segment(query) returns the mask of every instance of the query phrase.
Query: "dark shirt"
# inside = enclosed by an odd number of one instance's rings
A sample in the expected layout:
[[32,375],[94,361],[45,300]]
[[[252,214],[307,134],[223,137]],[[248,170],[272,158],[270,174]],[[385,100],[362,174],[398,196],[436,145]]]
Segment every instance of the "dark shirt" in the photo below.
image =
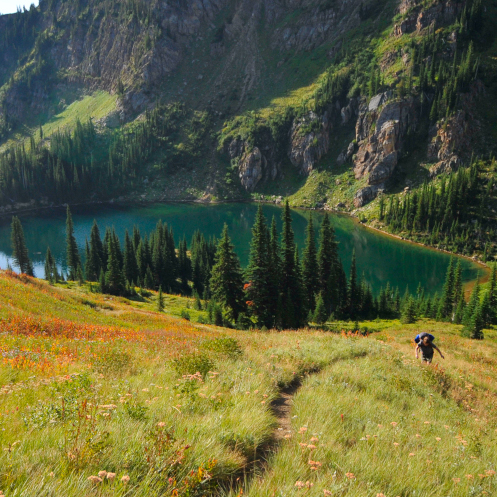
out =
[[430,343],[427,345],[426,346],[423,342],[419,342],[419,347],[421,350],[423,357],[433,357],[434,351],[433,345]]

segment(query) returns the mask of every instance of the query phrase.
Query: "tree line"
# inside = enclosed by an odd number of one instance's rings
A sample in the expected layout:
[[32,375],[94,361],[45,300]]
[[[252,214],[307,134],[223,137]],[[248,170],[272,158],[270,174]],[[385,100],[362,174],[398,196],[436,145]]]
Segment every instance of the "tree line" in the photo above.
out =
[[[127,130],[118,130],[107,136],[97,133],[92,119],[82,124],[78,119],[74,131],[57,131],[48,138],[43,135],[43,128],[39,129],[38,137],[31,136],[27,143],[10,147],[0,155],[0,203],[46,199],[57,202],[65,202],[88,197],[88,191],[107,196],[124,192],[135,185],[144,171],[144,166],[153,155],[159,151],[165,152],[169,160],[162,165],[171,172],[188,164],[188,158],[194,156],[200,149],[209,118],[199,112],[187,120],[185,106],[178,104],[164,105],[158,104],[154,110],[146,112],[144,119]],[[189,139],[179,150],[175,145],[179,139],[179,129],[181,120],[186,120]]]
[[[484,261],[492,257],[495,250],[494,244],[495,236],[494,228],[488,218],[493,198],[494,186],[493,177],[486,179],[482,173],[485,161],[474,160],[468,168],[461,167],[457,172],[442,177],[439,183],[424,184],[419,190],[405,196],[402,200],[397,196],[391,196],[388,203],[382,195],[379,200],[379,217],[393,233],[407,233],[410,238],[443,249],[471,256],[477,250],[482,252]],[[494,168],[494,161],[489,166]]]
[[[470,301],[466,303],[464,298],[461,263],[450,262],[442,294],[429,297],[421,286],[411,295],[407,289],[401,298],[398,288],[392,289],[389,284],[375,296],[363,277],[358,278],[355,254],[347,278],[338,250],[338,244],[329,216],[325,214],[317,238],[312,216],[307,225],[305,246],[301,256],[294,238],[290,208],[287,201],[282,214],[283,228],[278,232],[275,218],[269,225],[259,205],[252,232],[248,265],[243,271],[225,224],[219,240],[206,238],[198,230],[193,236],[189,247],[184,237],[176,248],[173,230],[161,220],[149,235],[142,235],[136,226],[131,233],[126,231],[123,247],[114,229],[107,228],[103,240],[98,225],[95,221],[85,247],[85,262],[84,266],[75,239],[71,210],[67,208],[66,233],[66,252],[67,280],[90,281],[92,291],[131,297],[145,289],[159,291],[158,308],[163,309],[163,292],[193,295],[201,308],[200,296],[207,303],[210,319],[217,324],[242,328],[300,328],[311,322],[321,325],[330,320],[361,320],[401,318],[404,323],[411,323],[420,317],[465,324],[464,333],[474,338],[482,338],[482,327],[497,323],[497,284],[495,267],[492,273],[490,289],[482,298],[479,284],[475,285]],[[20,221],[14,216],[12,223],[12,241],[14,260],[22,272],[33,275],[32,263],[29,258]],[[65,278],[59,272],[49,247],[45,263],[45,278],[52,283]]]

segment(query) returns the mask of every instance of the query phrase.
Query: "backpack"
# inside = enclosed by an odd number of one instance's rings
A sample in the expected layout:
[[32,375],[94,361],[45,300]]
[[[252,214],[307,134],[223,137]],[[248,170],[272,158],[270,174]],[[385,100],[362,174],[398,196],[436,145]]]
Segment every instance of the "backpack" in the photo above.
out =
[[424,336],[428,336],[431,342],[433,342],[435,339],[436,338],[432,335],[425,332],[418,334],[415,338],[415,343],[419,343],[424,337]]

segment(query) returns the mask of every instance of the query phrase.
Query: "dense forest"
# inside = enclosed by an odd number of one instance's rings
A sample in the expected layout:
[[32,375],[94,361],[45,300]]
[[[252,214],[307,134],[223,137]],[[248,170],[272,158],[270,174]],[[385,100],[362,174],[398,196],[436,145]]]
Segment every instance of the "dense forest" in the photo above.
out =
[[[286,329],[303,327],[310,323],[321,325],[332,320],[361,320],[401,318],[404,323],[413,323],[420,317],[464,324],[463,333],[474,338],[483,338],[482,330],[486,326],[497,323],[497,271],[494,265],[488,290],[482,292],[477,281],[467,304],[464,297],[461,263],[451,259],[442,293],[429,297],[420,285],[413,295],[407,289],[403,296],[388,284],[376,296],[364,279],[357,274],[355,254],[347,277],[338,253],[334,229],[327,214],[321,226],[317,244],[312,216],[308,222],[306,244],[301,254],[294,240],[290,210],[288,202],[282,214],[283,226],[281,233],[277,231],[275,218],[269,226],[260,206],[252,230],[249,264],[243,272],[225,224],[219,240],[205,238],[200,232],[195,232],[189,247],[184,237],[176,249],[173,231],[160,220],[150,236],[142,236],[138,228],[126,233],[123,247],[114,230],[107,229],[102,240],[98,224],[94,222],[86,247],[84,268],[75,240],[71,211],[67,208],[66,245],[67,279],[89,284],[91,291],[139,299],[151,291],[159,291],[157,302],[158,310],[163,311],[162,292],[194,296],[196,307],[207,306],[211,322],[244,330],[253,327],[265,329],[274,328]],[[20,221],[14,216],[12,223],[12,243],[15,262],[22,272],[33,275]],[[51,284],[64,280],[48,247],[45,265],[45,277]]]
[[467,168],[462,167],[458,171],[441,178],[440,183],[425,183],[419,190],[407,195],[403,198],[391,195],[387,203],[384,196],[379,199],[379,219],[385,223],[389,230],[395,233],[406,233],[410,238],[423,243],[456,253],[471,255],[476,251],[480,251],[484,262],[492,259],[495,254],[495,227],[492,214],[493,210],[494,178],[485,174],[484,168],[495,169],[495,161],[483,161],[475,159]]
[[[161,167],[169,173],[179,167],[186,167],[202,150],[200,145],[208,120],[208,115],[199,112],[189,119],[183,105],[159,105],[152,111],[145,113],[143,120],[134,124],[132,128],[112,133],[106,138],[98,135],[92,120],[82,124],[78,119],[74,131],[57,131],[50,138],[50,146],[45,142],[41,128],[36,139],[33,135],[28,143],[7,149],[0,157],[0,202],[39,200],[43,198],[59,203],[76,199],[86,199],[89,192],[106,195],[126,192],[136,186],[138,178],[142,179],[143,167],[150,158],[159,151],[166,153],[169,162],[163,162]],[[175,146],[175,140],[181,120],[188,121],[190,131],[186,145],[179,150]]]

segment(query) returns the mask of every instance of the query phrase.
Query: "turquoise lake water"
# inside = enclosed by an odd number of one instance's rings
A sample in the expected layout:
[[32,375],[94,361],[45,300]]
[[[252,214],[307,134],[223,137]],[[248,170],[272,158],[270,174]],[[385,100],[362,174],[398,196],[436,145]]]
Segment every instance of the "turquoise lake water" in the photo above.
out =
[[[172,226],[177,241],[185,235],[189,243],[194,230],[200,230],[207,236],[219,236],[223,226],[226,222],[235,247],[243,265],[247,265],[251,232],[257,208],[257,204],[243,203],[231,203],[214,205],[188,204],[167,204],[127,206],[105,205],[76,206],[71,208],[75,226],[75,237],[83,255],[85,240],[89,236],[93,219],[97,220],[102,236],[107,226],[114,227],[122,243],[126,228],[131,232],[134,225],[138,225],[142,234],[151,232],[159,219]],[[363,273],[375,292],[388,282],[403,292],[408,284],[410,291],[415,291],[420,282],[430,294],[441,290],[450,259],[449,255],[395,239],[367,229],[347,216],[331,215],[331,220],[336,232],[341,258],[348,273],[353,249],[355,249],[359,274]],[[61,269],[65,268],[65,209],[57,208],[20,216],[23,226],[27,245],[34,263],[36,276],[42,277],[46,249],[49,245]],[[12,254],[10,242],[10,218],[0,218],[0,267],[5,269]],[[292,210],[296,242],[302,252],[304,246],[306,225],[311,212]],[[481,268],[468,260],[462,259],[464,282],[475,280]],[[266,204],[263,208],[269,224],[274,215],[280,229],[282,208]],[[312,212],[318,230],[324,213]]]

